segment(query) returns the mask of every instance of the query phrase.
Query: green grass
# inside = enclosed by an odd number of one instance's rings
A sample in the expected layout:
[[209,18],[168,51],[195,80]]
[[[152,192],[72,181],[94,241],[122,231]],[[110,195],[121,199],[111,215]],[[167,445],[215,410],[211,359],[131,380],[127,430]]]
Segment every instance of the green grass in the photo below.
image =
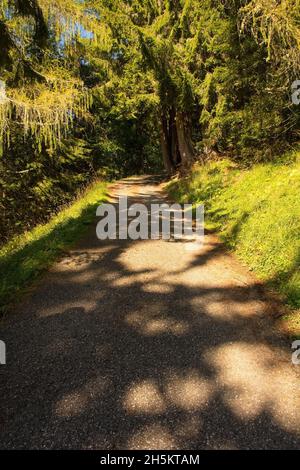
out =
[[70,248],[84,233],[95,217],[95,212],[98,205],[106,199],[106,192],[107,184],[103,182],[96,182],[89,187],[84,193],[79,196],[75,202],[57,214],[46,224],[40,225],[29,231],[13,239],[0,250],[0,312],[5,312],[9,306],[11,302],[16,300],[23,291],[45,270],[51,265],[66,248]]
[[170,196],[175,200],[181,202],[204,203],[206,212],[206,227],[217,230],[227,245],[256,273],[258,277],[283,294],[290,305],[295,308],[300,308],[300,153],[295,152],[281,158],[276,164],[267,163],[255,165],[247,169],[240,168],[228,160],[215,161],[203,165],[197,164],[189,177],[171,181],[167,187]]

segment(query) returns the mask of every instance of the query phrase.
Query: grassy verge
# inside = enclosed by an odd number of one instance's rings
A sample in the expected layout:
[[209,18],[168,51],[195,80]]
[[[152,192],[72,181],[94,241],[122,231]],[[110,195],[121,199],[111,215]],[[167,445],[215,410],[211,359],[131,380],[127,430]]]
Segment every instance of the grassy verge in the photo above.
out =
[[[208,163],[204,165],[196,164],[188,177],[171,181],[167,186],[168,193],[175,200],[181,202],[204,203],[206,212],[206,227],[217,230],[225,242],[256,274],[270,286],[283,294],[288,304],[294,309],[300,309],[300,153],[295,152],[285,156],[275,164],[268,163],[255,165],[247,169],[240,168],[229,160],[225,159]],[[293,322],[293,331],[298,330],[300,335],[300,316],[298,311],[293,313],[287,321]]]
[[29,231],[13,239],[0,250],[0,313],[6,311],[11,301],[15,301],[18,297],[39,275],[43,271],[49,267],[53,262],[65,249],[69,247],[81,237],[95,216],[96,207],[106,199],[106,183],[100,182],[96,182],[89,187],[84,193],[80,195],[76,201],[53,217],[47,224],[40,225]]

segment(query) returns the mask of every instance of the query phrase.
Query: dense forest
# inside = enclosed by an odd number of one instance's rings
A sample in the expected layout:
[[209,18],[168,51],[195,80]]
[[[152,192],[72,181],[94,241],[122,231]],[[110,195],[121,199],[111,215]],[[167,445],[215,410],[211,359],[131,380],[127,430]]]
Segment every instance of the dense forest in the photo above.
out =
[[123,175],[165,171],[169,174],[188,172],[195,160],[206,161],[222,154],[247,166],[260,161],[274,161],[288,148],[293,148],[299,139],[300,107],[292,102],[292,92],[297,95],[297,80],[300,76],[300,0],[56,0],[2,0],[0,14],[0,132],[1,139],[0,180],[2,197],[0,206],[2,243],[15,234],[46,220],[90,181],[96,177],[115,178]]
[[[236,461],[248,450],[300,450],[300,0],[0,0],[0,397],[0,450],[33,450],[17,456],[33,459],[38,449],[55,451],[38,454],[61,464],[64,458],[94,464],[119,464],[130,468],[140,464],[196,464],[220,459],[212,450],[239,450]],[[222,463],[233,463],[232,453],[221,453]],[[76,452],[61,455],[60,450]]]

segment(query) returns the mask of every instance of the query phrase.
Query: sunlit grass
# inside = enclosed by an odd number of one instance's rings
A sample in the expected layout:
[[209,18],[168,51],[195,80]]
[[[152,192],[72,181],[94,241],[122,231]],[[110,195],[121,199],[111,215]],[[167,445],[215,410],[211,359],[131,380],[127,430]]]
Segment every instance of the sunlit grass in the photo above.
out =
[[67,248],[68,248],[81,237],[95,217],[96,207],[106,199],[106,192],[107,184],[103,182],[96,182],[89,187],[84,193],[79,196],[75,202],[55,215],[47,224],[40,225],[29,231],[13,239],[0,250],[0,311],[5,311],[12,300],[16,300],[19,294],[37,278],[41,272],[48,268],[59,255]]
[[190,176],[184,179],[171,181],[168,186],[168,190],[173,199],[182,202],[204,203],[206,212],[206,227],[216,229],[229,247],[263,280],[283,294],[291,306],[295,308],[300,308],[300,199],[300,153],[294,153],[281,158],[280,162],[259,164],[247,169],[240,168],[228,160],[217,161],[195,166]]

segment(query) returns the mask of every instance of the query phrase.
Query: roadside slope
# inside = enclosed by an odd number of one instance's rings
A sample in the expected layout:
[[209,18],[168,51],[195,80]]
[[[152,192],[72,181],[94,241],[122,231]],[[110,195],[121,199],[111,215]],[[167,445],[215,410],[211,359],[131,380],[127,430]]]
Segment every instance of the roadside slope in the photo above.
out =
[[96,207],[106,199],[107,183],[98,181],[90,185],[85,191],[80,194],[74,202],[54,215],[48,223],[39,225],[27,232],[14,238],[0,249],[0,314],[6,313],[10,306],[11,302],[15,302],[32,284],[40,275],[44,271],[50,267],[53,263],[63,252],[82,237],[94,218]]
[[[228,160],[224,160],[209,162],[203,165],[195,165],[188,177],[172,181],[167,188],[173,199],[182,202],[205,203],[207,226],[217,230],[230,249],[234,250],[238,257],[264,281],[284,295],[288,303],[294,308],[300,308],[300,161],[299,154],[294,154],[287,157],[277,164],[258,164],[247,169],[239,167]],[[300,334],[300,316],[298,325]]]

